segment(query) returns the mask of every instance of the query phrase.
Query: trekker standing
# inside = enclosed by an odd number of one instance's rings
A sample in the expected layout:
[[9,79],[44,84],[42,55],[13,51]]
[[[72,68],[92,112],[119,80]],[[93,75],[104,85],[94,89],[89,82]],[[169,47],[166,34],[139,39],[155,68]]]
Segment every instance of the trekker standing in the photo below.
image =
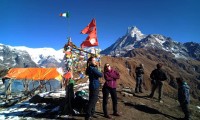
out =
[[150,79],[151,77],[152,81],[156,81],[155,82],[153,85],[151,93],[149,96],[151,99],[154,95],[154,93],[157,87],[158,87],[159,91],[159,98],[158,96],[159,102],[163,103],[161,102],[163,102],[162,99],[162,88],[164,83],[162,82],[165,80],[167,80],[167,77],[165,73],[162,69],[162,65],[163,66],[160,62],[158,65],[157,63],[157,69],[153,70],[150,75]]
[[190,102],[190,96],[189,89],[190,89],[188,85],[183,79],[182,77],[178,77],[180,78],[176,78],[178,86],[178,100],[180,104],[180,108],[181,107],[183,112],[185,115],[184,120],[190,120],[190,115],[188,107]]
[[87,108],[86,113],[85,119],[88,120],[94,115],[95,111],[95,106],[97,102],[98,98],[100,84],[99,79],[99,77],[102,77],[103,75],[98,69],[96,61],[96,58],[94,57],[90,57],[87,61],[86,75],[90,76],[89,77],[89,100]]
[[113,111],[113,115],[116,116],[120,116],[117,111],[117,100],[116,85],[116,80],[120,78],[120,77],[119,73],[115,70],[111,68],[111,67],[107,62],[104,66],[104,76],[105,82],[102,89],[103,95],[103,107],[104,117],[109,118],[107,119],[111,119],[111,118],[108,114],[107,109],[107,105],[109,93],[110,93],[112,99]]
[[143,79],[144,69],[143,68],[143,64],[141,64],[137,67],[136,67],[135,71],[136,75],[136,82],[135,93],[140,93],[138,92],[143,93],[142,89]]
[[67,84],[65,88],[66,94],[65,99],[65,103],[64,107],[63,114],[72,115],[73,115],[73,108],[74,94],[74,86],[75,82],[71,77],[68,81],[67,79]]

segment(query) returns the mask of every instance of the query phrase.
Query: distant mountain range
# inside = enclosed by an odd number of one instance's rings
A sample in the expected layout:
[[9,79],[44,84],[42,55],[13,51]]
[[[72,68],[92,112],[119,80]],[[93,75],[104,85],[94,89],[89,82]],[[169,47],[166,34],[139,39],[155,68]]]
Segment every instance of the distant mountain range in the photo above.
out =
[[55,67],[59,66],[63,58],[64,54],[62,50],[55,50],[52,48],[30,48],[23,46],[19,46],[15,47],[7,45],[0,44],[0,65],[1,69],[3,67],[24,67]]
[[[164,35],[154,34],[145,35],[136,27],[129,27],[126,34],[118,39],[118,40],[109,47],[102,51],[101,50],[101,54],[109,55],[102,57],[101,65],[102,69],[105,63],[109,63],[120,68],[122,72],[123,71],[130,70],[128,75],[123,72],[121,74],[123,80],[123,84],[129,85],[130,83],[127,76],[129,76],[129,80],[134,79],[134,69],[139,63],[143,63],[145,66],[145,72],[146,70],[145,78],[149,80],[149,75],[152,70],[158,62],[164,63],[165,69],[169,77],[169,85],[176,89],[174,78],[178,76],[182,76],[189,84],[192,88],[192,95],[196,98],[200,100],[200,48],[200,44],[191,42],[183,43],[177,42],[168,37],[162,36]],[[6,74],[5,68],[16,67],[58,67],[62,66],[62,62],[64,54],[62,49],[58,50],[54,50],[53,48],[30,48],[22,46],[21,47],[17,47],[1,44],[0,45],[0,77]],[[146,87],[150,86],[147,80]],[[114,58],[119,55],[121,57]],[[110,56],[116,56],[114,57],[108,57]]]
[[[145,75],[146,82],[149,80],[149,75],[154,68],[157,63],[163,63],[164,67],[168,77],[168,84],[174,88],[177,88],[175,78],[178,77],[183,77],[187,82],[191,88],[191,93],[194,98],[200,99],[199,94],[200,96],[200,44],[198,43],[190,42],[182,43],[174,41],[172,38],[163,35],[157,34],[153,34],[145,35],[136,27],[129,27],[126,34],[118,39],[109,47],[101,51],[101,55],[102,54],[115,57],[113,59],[121,58],[125,60],[125,66],[129,69],[130,73],[134,78],[135,72],[134,66],[135,67],[140,63],[144,64],[146,72]],[[123,62],[116,64],[116,66],[122,66]],[[149,83],[145,83],[148,87],[152,85]],[[126,76],[123,80],[127,80],[127,74]],[[113,62],[107,60],[108,63]]]
[[[126,54],[137,48],[142,48],[147,50],[156,49],[165,50],[163,51],[169,52],[173,54],[175,58],[179,58],[192,59],[200,60],[200,44],[191,42],[183,43],[177,42],[168,37],[158,34],[152,34],[146,35],[141,32],[138,28],[134,26],[135,27],[128,27],[127,33],[123,36],[121,37],[114,43],[109,47],[102,51],[101,50],[101,54],[115,56],[119,56],[123,57],[130,56]],[[56,50],[52,48],[30,48],[23,46],[17,46],[17,47],[6,45],[0,44],[0,67],[33,67],[57,67],[61,66],[61,63],[64,55],[63,50],[64,49]]]
[[114,56],[124,56],[128,51],[133,50],[137,48],[149,49],[150,51],[153,47],[153,49],[159,49],[170,52],[177,58],[183,58],[187,59],[189,58],[193,59],[200,60],[200,44],[198,43],[188,42],[183,44],[179,42],[177,42],[173,40],[169,37],[164,37],[166,36],[158,34],[154,34],[144,35],[137,27],[133,26],[135,27],[129,27],[126,34],[118,39],[118,40],[109,47],[102,51],[101,50],[101,54],[109,55]]
[[[12,46],[8,45],[0,44],[0,70],[4,68],[17,67],[46,67],[44,68],[53,67],[59,67],[63,66],[63,62],[64,54],[63,49],[57,50],[56,50],[52,48],[30,48],[23,46]],[[87,49],[88,52],[95,53],[93,47]],[[85,54],[84,52],[83,54]]]

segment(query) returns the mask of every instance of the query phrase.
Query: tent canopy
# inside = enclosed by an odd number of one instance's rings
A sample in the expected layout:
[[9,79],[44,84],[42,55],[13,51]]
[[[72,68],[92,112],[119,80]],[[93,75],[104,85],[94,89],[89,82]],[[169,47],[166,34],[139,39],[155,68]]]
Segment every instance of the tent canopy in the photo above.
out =
[[58,80],[62,80],[62,76],[57,70],[57,68],[12,68],[8,71],[7,75],[5,75],[6,78],[15,79],[22,80],[26,79],[24,80],[50,80],[54,79]]

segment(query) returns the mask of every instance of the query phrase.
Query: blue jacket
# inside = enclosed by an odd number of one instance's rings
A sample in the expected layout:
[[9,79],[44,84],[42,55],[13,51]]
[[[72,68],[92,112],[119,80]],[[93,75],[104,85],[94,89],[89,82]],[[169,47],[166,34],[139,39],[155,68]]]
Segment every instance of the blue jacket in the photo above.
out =
[[97,89],[98,89],[100,85],[99,78],[100,77],[104,76],[103,75],[97,68],[97,67],[91,65],[86,69],[86,73],[89,77],[89,88],[90,90]]
[[189,89],[190,89],[186,82],[184,82],[179,86],[178,91],[178,100],[180,104],[189,104],[190,102],[190,98]]

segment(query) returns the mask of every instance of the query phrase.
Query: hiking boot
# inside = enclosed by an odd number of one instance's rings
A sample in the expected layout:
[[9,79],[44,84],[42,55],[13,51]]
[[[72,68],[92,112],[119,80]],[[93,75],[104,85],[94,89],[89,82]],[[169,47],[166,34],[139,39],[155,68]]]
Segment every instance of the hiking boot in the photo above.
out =
[[164,102],[160,99],[159,102],[162,103]]
[[186,116],[182,119],[185,120],[191,120],[191,117],[190,116]]
[[92,120],[92,118],[90,117],[85,117],[85,120]]
[[114,116],[121,116],[121,115],[117,113],[113,113]]
[[153,95],[150,94],[148,97],[151,98],[153,98]]
[[138,92],[143,93],[142,89],[141,91]]
[[104,115],[104,117],[108,119],[112,119],[113,118],[108,115]]
[[99,118],[95,115],[92,115],[92,118]]

